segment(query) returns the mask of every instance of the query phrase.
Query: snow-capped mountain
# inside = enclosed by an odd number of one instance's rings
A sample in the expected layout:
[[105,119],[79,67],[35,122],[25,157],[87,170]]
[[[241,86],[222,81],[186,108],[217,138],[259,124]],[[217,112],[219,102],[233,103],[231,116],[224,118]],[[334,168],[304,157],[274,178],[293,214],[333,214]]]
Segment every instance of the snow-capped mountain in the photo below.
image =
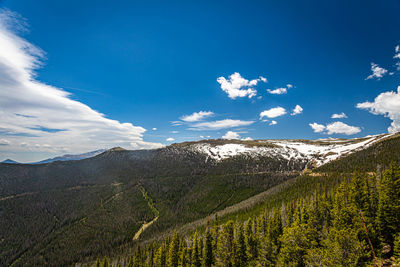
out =
[[73,155],[72,154],[68,154],[61,156],[56,157],[47,159],[37,162],[31,163],[34,164],[40,164],[53,162],[58,161],[65,161],[76,160],[80,160],[93,157],[98,155],[106,151],[106,149],[99,149],[101,150],[97,150],[85,153]]
[[347,139],[333,139],[335,138],[312,140],[259,140],[253,141],[231,140],[221,141],[219,145],[215,140],[198,142],[189,144],[187,148],[192,151],[204,154],[209,158],[218,161],[241,155],[252,157],[268,157],[283,158],[289,161],[291,160],[306,161],[316,166],[322,165],[345,155],[364,149],[377,142],[392,136],[394,134],[383,134],[379,135],[367,136],[363,138]]

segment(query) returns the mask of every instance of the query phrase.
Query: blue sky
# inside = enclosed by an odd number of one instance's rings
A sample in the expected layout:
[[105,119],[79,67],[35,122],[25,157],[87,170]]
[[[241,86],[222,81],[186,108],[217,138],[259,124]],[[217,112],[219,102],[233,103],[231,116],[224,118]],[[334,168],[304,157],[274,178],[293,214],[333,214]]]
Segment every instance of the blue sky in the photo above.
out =
[[[1,2],[2,14],[0,32],[6,37],[0,39],[3,54],[0,58],[0,89],[3,93],[0,102],[0,160],[10,158],[27,162],[61,154],[82,152],[119,145],[129,149],[152,148],[176,142],[206,138],[250,138],[254,139],[291,138],[361,137],[400,129],[399,65],[400,55],[396,48],[400,43],[400,1],[315,1],[73,1],[14,0]],[[8,81],[20,72],[22,77],[9,87]],[[345,113],[347,118],[331,118],[333,114]],[[291,115],[298,104],[297,115]],[[22,64],[4,64],[9,61]]]

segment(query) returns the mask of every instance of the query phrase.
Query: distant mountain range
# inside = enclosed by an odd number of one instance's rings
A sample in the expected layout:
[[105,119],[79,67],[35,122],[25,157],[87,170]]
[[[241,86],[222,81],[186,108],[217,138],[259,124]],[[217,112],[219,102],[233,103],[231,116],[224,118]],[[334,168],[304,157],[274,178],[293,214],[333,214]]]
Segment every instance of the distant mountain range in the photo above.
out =
[[[57,161],[63,161],[80,160],[96,156],[106,151],[108,149],[100,149],[98,150],[97,150],[80,154],[72,155],[74,154],[67,154],[60,156],[43,160],[42,161],[29,163],[30,164],[40,164],[49,163]],[[11,159],[7,159],[5,160],[0,163],[17,164],[22,164],[18,162]]]
[[19,164],[19,162],[17,162],[11,159],[7,159],[1,162],[2,163],[17,164]]

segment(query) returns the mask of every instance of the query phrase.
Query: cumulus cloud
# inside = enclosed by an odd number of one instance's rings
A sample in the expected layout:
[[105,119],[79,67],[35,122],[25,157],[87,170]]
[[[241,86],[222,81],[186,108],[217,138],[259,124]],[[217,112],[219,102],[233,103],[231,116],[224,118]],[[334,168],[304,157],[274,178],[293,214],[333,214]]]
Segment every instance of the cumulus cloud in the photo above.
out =
[[273,118],[278,117],[286,114],[287,113],[285,109],[279,106],[278,107],[272,108],[268,110],[266,110],[260,113],[260,119],[264,118],[262,117]]
[[336,119],[348,118],[347,117],[347,115],[343,112],[339,114],[334,113],[336,114],[332,114],[331,118]]
[[339,121],[338,121],[326,125],[326,126],[321,124],[315,123],[310,123],[309,125],[313,130],[314,132],[319,133],[324,133],[330,135],[335,134],[339,134],[352,135],[361,132],[361,127],[351,126]]
[[158,129],[156,128],[152,128],[153,131],[156,131]]
[[222,76],[217,79],[217,81],[220,85],[222,90],[227,93],[229,98],[234,99],[241,97],[246,97],[251,98],[257,95],[257,91],[253,87],[257,85],[260,81],[263,82],[267,82],[267,79],[261,76],[257,79],[251,80],[250,81],[244,78],[237,72],[230,75],[228,79]]
[[379,94],[374,100],[373,102],[367,102],[359,103],[355,106],[358,108],[367,110],[373,114],[378,115],[382,115],[391,119],[392,123],[388,129],[388,132],[393,133],[400,131],[400,87],[399,85],[396,92],[392,91]]
[[271,94],[276,94],[280,95],[281,94],[285,94],[287,93],[287,89],[283,87],[282,88],[278,88],[273,90],[269,89],[266,90]]
[[372,62],[371,63],[371,68],[372,74],[368,76],[365,80],[373,79],[377,79],[378,80],[382,78],[382,77],[388,73],[388,70],[385,69],[379,66],[379,65]]
[[303,108],[299,105],[296,105],[291,114],[292,116],[300,114],[303,112]]
[[268,124],[271,125],[276,125],[277,123],[277,121],[273,120]]
[[222,139],[239,139],[240,137],[240,136],[237,132],[229,131],[223,136],[222,135]]
[[[12,144],[24,143],[24,146],[16,145],[10,145],[1,149],[2,154],[12,152],[22,158],[26,151],[42,153],[77,153],[115,146],[122,146],[129,149],[152,148],[162,147],[162,144],[146,142],[142,138],[146,130],[142,127],[107,118],[101,113],[78,101],[72,99],[69,93],[61,89],[36,80],[35,70],[42,65],[44,52],[24,39],[16,35],[10,28],[10,20],[13,20],[13,15],[8,11],[3,10],[0,15],[0,137],[6,136]],[[34,156],[26,160],[39,160]]]
[[271,94],[281,95],[282,94],[287,94],[289,88],[290,89],[294,87],[292,84],[287,84],[286,87],[277,88],[273,90],[271,89],[267,89],[267,92]]
[[240,137],[239,133],[232,131],[228,131],[223,137],[222,135],[222,139],[233,140],[237,140],[241,139],[239,140],[249,141],[254,140],[250,137],[242,138]]
[[200,112],[195,112],[189,115],[185,115],[180,118],[182,121],[189,122],[194,122],[198,121],[203,120],[203,119],[211,116],[215,114],[214,113],[210,111],[198,111]]
[[171,137],[166,139],[167,142],[171,142],[175,141],[175,139]]
[[221,120],[206,122],[201,122],[190,125],[189,131],[190,130],[218,130],[243,126],[247,126],[254,123],[254,121],[233,120],[231,119],[223,119],[225,120]]
[[324,125],[320,124],[313,122],[315,123],[311,123],[308,125],[312,128],[314,132],[319,133],[324,131],[326,127]]

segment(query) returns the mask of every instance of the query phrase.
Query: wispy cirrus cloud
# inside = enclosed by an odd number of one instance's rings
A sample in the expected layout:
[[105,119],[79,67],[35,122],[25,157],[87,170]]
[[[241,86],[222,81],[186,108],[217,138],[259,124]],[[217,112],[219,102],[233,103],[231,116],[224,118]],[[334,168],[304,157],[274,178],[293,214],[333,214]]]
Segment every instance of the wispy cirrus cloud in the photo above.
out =
[[260,82],[267,83],[267,78],[260,76],[258,79],[248,80],[244,78],[237,72],[235,72],[227,78],[220,76],[217,81],[220,85],[222,90],[227,93],[229,98],[234,99],[241,97],[246,97],[251,98],[257,95],[257,90],[253,88]]
[[[0,137],[6,137],[10,144],[1,148],[1,153],[13,152],[15,156],[26,151],[42,153],[77,153],[115,146],[121,146],[132,149],[161,147],[162,144],[143,141],[143,136],[146,131],[145,128],[128,123],[122,123],[116,120],[106,118],[104,114],[92,109],[88,105],[72,99],[69,93],[59,88],[44,83],[37,80],[35,70],[43,65],[44,51],[17,35],[13,30],[13,23],[19,25],[15,18],[16,14],[6,10],[1,10],[0,16]],[[31,158],[21,160],[38,160],[33,152]],[[55,131],[48,131],[44,129],[52,129]]]
[[198,111],[200,112],[195,112],[189,115],[185,115],[179,118],[183,121],[186,122],[196,122],[202,120],[206,118],[214,115],[214,112],[208,111]]

